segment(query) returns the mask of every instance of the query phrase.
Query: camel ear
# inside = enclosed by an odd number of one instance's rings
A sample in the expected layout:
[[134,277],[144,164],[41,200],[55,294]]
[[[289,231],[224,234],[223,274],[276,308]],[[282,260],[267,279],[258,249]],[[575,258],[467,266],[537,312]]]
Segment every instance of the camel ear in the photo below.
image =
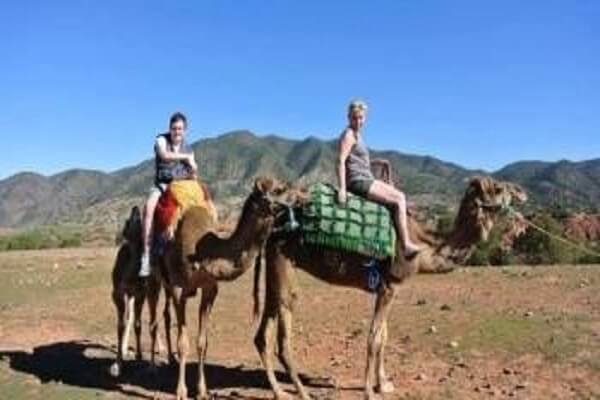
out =
[[131,208],[129,219],[133,221],[133,220],[137,219],[141,219],[141,214],[140,210],[138,206],[135,206]]
[[476,176],[471,179],[470,184],[470,188],[477,189],[481,193],[486,193],[491,194],[489,189],[493,189],[495,185],[494,186],[494,182],[491,178],[484,176]]
[[518,202],[525,202],[528,200],[528,196],[524,188],[519,185],[515,183],[509,182],[503,182],[502,184],[504,189],[507,191],[510,196],[511,200],[514,200]]
[[467,193],[472,194],[480,193],[482,191],[482,187],[481,182],[482,177],[478,176],[474,176],[469,180],[469,184],[467,189]]
[[272,178],[268,177],[259,177],[255,179],[254,191],[256,192],[260,192],[264,194],[268,193],[271,189],[274,183]]

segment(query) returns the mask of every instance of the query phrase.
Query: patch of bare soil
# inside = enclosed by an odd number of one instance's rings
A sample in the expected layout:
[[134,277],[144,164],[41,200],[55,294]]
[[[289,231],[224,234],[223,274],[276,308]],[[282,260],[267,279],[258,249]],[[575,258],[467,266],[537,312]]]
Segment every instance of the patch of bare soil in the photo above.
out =
[[[561,267],[472,268],[445,275],[418,276],[406,283],[400,291],[390,318],[389,342],[386,349],[387,371],[397,390],[387,399],[600,399],[600,267]],[[0,386],[14,398],[174,398],[176,368],[168,364],[162,352],[157,371],[148,370],[148,361],[127,360],[121,379],[111,378],[107,371],[115,357],[116,323],[110,296],[110,271],[115,253],[113,248],[0,253],[0,292],[18,273],[23,285],[10,288],[10,299],[0,296]],[[355,290],[333,287],[299,273],[299,300],[294,323],[294,351],[310,392],[319,399],[361,399],[366,352],[366,342],[374,296]],[[262,399],[271,398],[264,372],[252,342],[254,331],[251,301],[252,271],[235,282],[222,284],[210,325],[207,375],[209,387],[218,399]],[[189,326],[193,338],[196,332],[198,299],[188,305]],[[190,391],[194,395],[196,372],[195,355],[193,350],[187,380]],[[148,359],[147,319],[143,331],[144,359]],[[292,395],[295,391],[284,374],[278,376]]]

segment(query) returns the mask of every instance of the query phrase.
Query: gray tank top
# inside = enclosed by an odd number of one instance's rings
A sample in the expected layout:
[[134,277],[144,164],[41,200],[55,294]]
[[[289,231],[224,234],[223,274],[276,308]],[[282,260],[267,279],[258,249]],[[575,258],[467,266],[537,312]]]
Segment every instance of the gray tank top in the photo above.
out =
[[362,180],[371,180],[375,179],[371,171],[369,151],[362,138],[362,135],[359,135],[348,156],[345,162],[346,170],[346,183],[348,184],[355,181]]

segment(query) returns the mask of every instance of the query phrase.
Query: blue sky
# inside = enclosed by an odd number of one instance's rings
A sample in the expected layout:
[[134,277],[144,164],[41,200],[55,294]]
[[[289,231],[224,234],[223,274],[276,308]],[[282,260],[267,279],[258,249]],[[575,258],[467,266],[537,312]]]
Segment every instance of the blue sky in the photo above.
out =
[[75,167],[112,171],[152,156],[153,135],[165,129],[170,112],[182,109],[190,118],[190,140],[214,136],[234,129],[247,128],[260,135],[275,134],[291,138],[336,137],[345,125],[345,106],[352,97],[365,98],[371,107],[364,136],[371,147],[432,156],[468,167],[494,170],[519,159],[580,160],[600,157],[600,1],[400,1],[241,1],[237,0],[191,1],[23,1],[3,2],[0,29],[0,129],[4,150],[0,159],[0,179],[24,169],[49,174]]

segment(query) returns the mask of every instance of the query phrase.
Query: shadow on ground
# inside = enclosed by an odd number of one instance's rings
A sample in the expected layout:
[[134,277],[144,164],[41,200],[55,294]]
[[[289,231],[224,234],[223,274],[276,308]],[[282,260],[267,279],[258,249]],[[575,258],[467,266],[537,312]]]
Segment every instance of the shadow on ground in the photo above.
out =
[[[43,384],[53,382],[85,388],[119,392],[129,396],[144,398],[153,398],[152,392],[175,393],[177,365],[160,364],[154,372],[148,368],[150,364],[146,361],[124,361],[121,377],[113,378],[109,373],[109,369],[115,358],[113,349],[84,340],[80,341],[59,342],[35,347],[33,352],[17,351],[0,351],[0,362],[7,363],[13,371],[35,375]],[[210,389],[251,389],[270,389],[263,369],[251,369],[243,366],[229,367],[206,363],[205,372]],[[189,363],[186,372],[186,382],[191,396],[195,396],[198,363]],[[333,388],[331,385],[318,378],[305,378],[307,385],[316,388]],[[277,378],[283,383],[290,383],[286,374],[278,374]],[[227,397],[218,397],[225,399],[253,398],[234,394]],[[136,386],[143,391],[134,390]]]

